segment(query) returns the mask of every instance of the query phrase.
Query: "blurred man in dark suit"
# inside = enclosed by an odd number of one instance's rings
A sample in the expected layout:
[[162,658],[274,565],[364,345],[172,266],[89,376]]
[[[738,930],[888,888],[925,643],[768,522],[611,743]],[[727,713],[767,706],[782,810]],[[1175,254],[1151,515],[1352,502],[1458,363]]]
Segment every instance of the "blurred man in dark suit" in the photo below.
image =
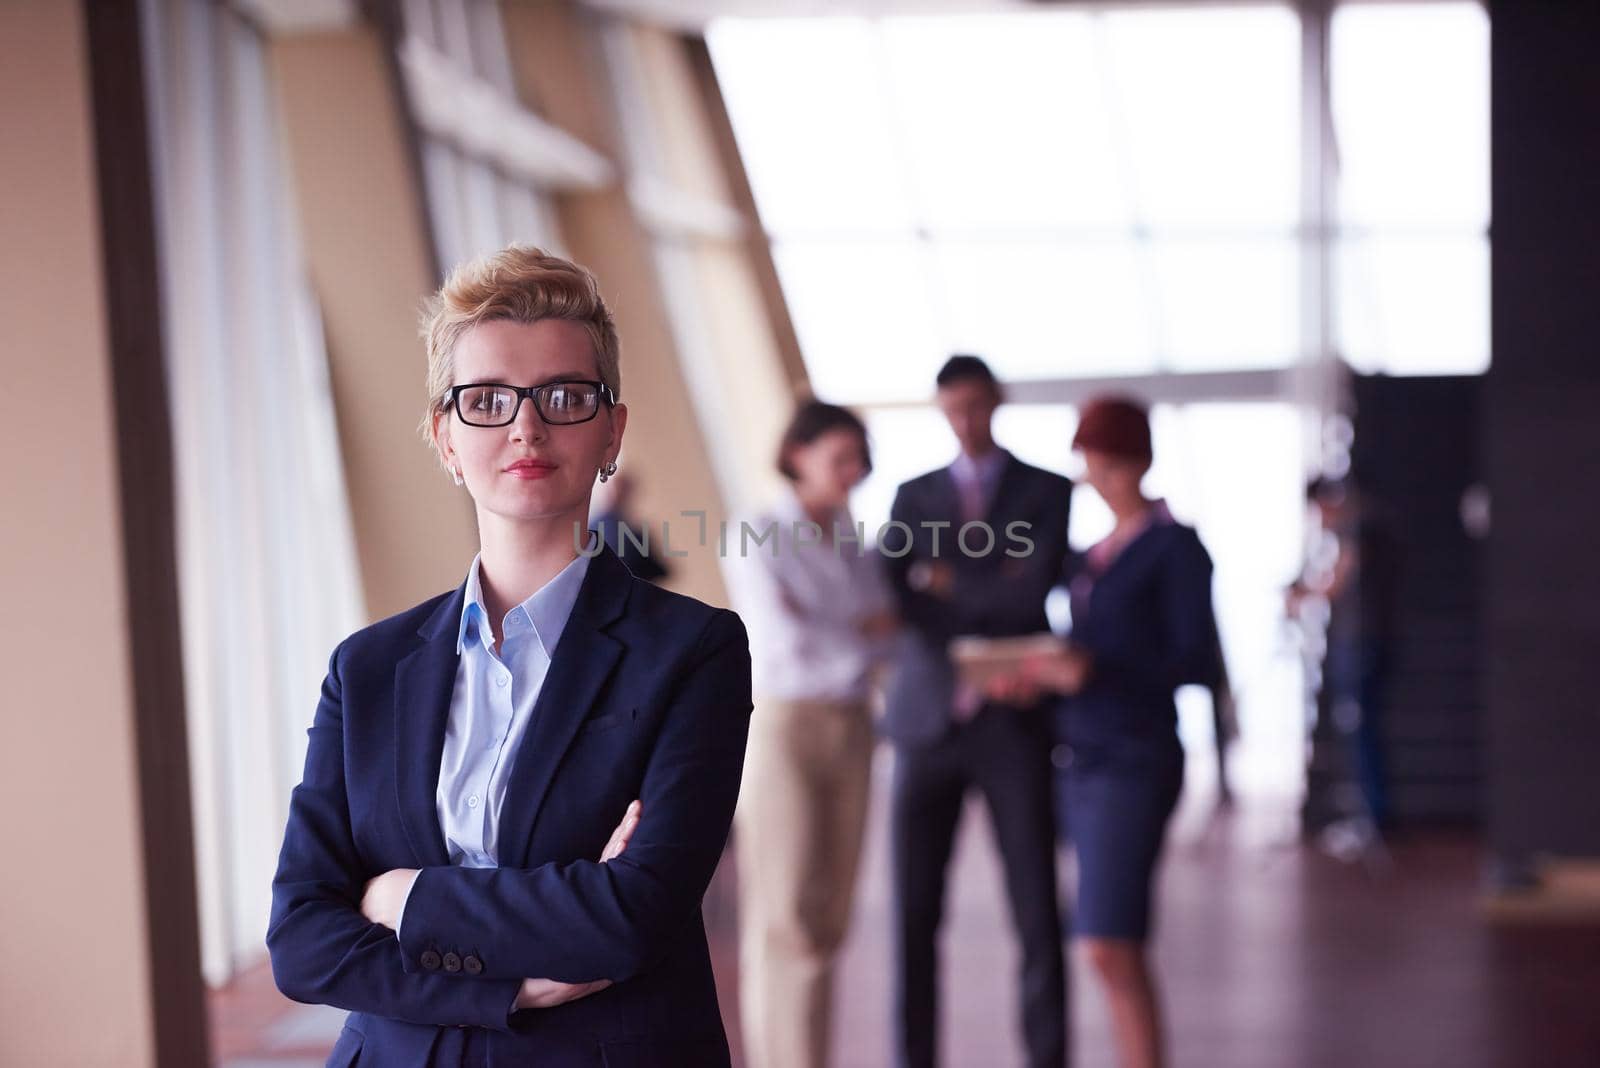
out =
[[943,910],[946,870],[964,797],[975,786],[985,797],[1004,864],[1006,887],[1022,954],[1022,1023],[1029,1066],[1058,1068],[1066,1062],[1065,980],[1055,872],[1049,718],[1040,706],[989,702],[975,687],[958,682],[947,649],[956,636],[1012,637],[1046,631],[1045,598],[1062,571],[1072,484],[1067,479],[1024,463],[994,444],[991,422],[1003,392],[986,363],[973,355],[951,356],[937,376],[937,400],[961,447],[955,462],[901,485],[881,544],[905,624],[882,729],[896,748],[891,821],[894,879],[898,910],[896,996],[899,1064],[924,1068],[937,1062],[938,993],[937,938]]

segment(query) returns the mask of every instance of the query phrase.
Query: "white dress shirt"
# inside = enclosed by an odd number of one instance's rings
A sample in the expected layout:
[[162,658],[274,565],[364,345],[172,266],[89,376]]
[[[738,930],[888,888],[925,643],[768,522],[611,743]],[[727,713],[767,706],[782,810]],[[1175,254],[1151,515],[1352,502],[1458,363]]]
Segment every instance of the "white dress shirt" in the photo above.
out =
[[754,692],[759,696],[787,700],[862,700],[867,697],[872,667],[888,655],[888,641],[867,639],[860,630],[864,620],[892,609],[893,603],[880,558],[874,547],[853,541],[858,529],[846,509],[832,520],[845,539],[819,541],[805,531],[797,541],[795,524],[811,522],[794,493],[786,493],[772,510],[748,522],[758,537],[771,529],[774,537],[759,546],[752,540],[730,538],[727,562],[731,594],[750,635]]

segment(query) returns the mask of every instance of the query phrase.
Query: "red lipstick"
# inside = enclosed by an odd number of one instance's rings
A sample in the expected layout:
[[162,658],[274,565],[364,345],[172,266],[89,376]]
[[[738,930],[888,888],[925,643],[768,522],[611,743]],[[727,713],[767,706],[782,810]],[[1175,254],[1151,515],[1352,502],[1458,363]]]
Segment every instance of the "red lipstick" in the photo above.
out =
[[522,479],[531,480],[541,479],[546,477],[556,470],[557,465],[543,460],[528,458],[524,458],[515,461],[505,468],[504,472],[513,477]]

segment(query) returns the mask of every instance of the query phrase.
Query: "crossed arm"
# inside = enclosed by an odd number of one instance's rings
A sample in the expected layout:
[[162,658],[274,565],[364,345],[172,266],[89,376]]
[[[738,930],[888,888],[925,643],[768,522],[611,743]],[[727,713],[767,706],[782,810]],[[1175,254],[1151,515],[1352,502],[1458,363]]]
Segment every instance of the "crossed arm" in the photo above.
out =
[[[408,892],[419,873],[419,869],[393,869],[367,881],[361,903],[361,913],[369,921],[398,932],[400,919]],[[587,982],[567,983],[547,978],[523,979],[513,1006],[516,1010],[550,1008],[592,994],[612,985],[610,979],[599,979]],[[638,825],[642,812],[641,801],[635,800],[629,806],[604,848],[598,862],[604,865],[622,854]]]
[[[405,904],[404,947],[396,932],[362,911],[376,881],[371,912],[384,917],[402,876],[387,872],[371,882],[357,870],[344,777],[342,678],[336,651],[310,735],[304,779],[295,791],[277,876],[267,941],[278,986],[292,998],[435,1026],[464,1024],[509,1031],[514,1009],[545,1007],[581,995],[560,987],[585,987],[584,994],[641,973],[665,955],[693,919],[724,845],[738,791],[750,711],[749,654],[743,625],[733,613],[718,612],[707,624],[666,708],[640,790],[641,808],[650,818],[626,820],[601,860],[550,863],[527,869],[422,868]],[[416,966],[421,946],[427,943],[485,946],[481,975],[426,973]]]

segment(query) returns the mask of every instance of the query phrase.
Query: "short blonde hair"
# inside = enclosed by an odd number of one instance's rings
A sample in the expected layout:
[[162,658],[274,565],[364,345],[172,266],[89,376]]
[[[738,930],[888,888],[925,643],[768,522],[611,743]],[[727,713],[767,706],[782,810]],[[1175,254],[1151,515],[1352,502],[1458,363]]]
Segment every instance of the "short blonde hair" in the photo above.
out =
[[495,254],[458,266],[426,304],[420,331],[426,344],[428,404],[421,425],[422,436],[438,451],[433,430],[434,416],[446,410],[454,377],[454,350],[461,336],[470,328],[484,322],[503,320],[528,323],[551,319],[574,321],[584,327],[593,342],[599,379],[620,399],[620,343],[611,312],[601,297],[596,279],[586,268],[535,247],[513,244]]

